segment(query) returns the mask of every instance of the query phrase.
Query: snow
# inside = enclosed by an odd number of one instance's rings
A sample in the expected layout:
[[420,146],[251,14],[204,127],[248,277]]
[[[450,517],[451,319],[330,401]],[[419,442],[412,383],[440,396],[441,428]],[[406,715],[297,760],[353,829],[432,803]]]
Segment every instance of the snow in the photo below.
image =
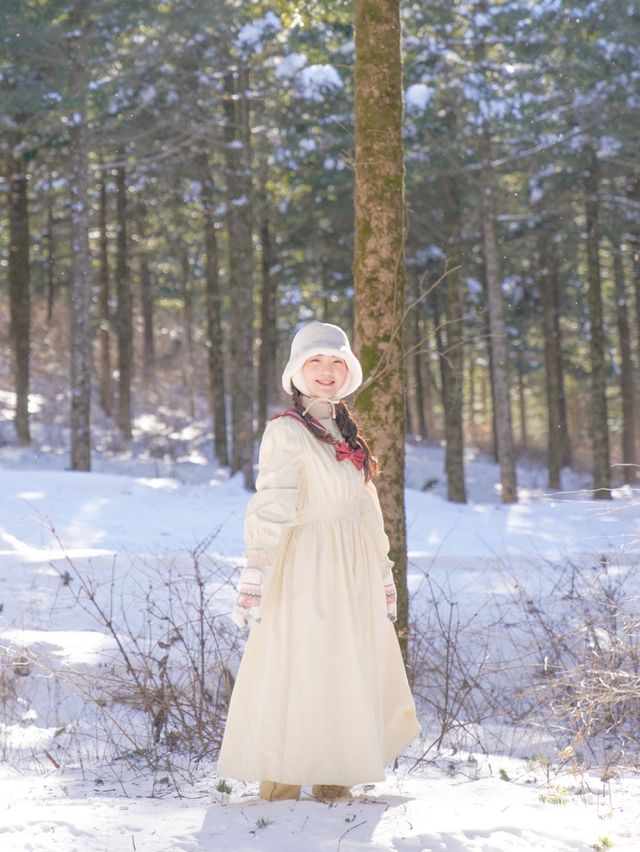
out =
[[152,84],[151,84],[144,87],[139,94],[140,102],[145,105],[149,105],[151,103],[155,100],[157,96],[157,92],[156,87]]
[[281,25],[279,17],[273,12],[269,11],[260,19],[244,24],[240,29],[237,36],[237,43],[241,46],[255,51],[261,50],[263,41],[266,36],[271,36],[280,31]]
[[598,152],[601,157],[608,158],[612,158],[619,154],[622,144],[620,141],[609,136],[603,136],[598,139],[599,144],[599,148]]
[[[94,699],[76,689],[84,674],[111,676],[117,657],[116,639],[128,642],[120,627],[112,634],[81,604],[80,575],[88,577],[89,587],[117,607],[126,604],[132,634],[151,642],[135,604],[152,589],[155,603],[167,601],[166,571],[189,586],[193,552],[200,550],[215,568],[208,581],[218,618],[230,610],[236,568],[242,563],[242,524],[248,496],[240,479],[208,462],[175,461],[171,475],[138,459],[96,454],[96,473],[65,471],[66,455],[32,451],[7,444],[0,449],[0,655],[11,664],[0,672],[0,705],[4,707],[17,695],[15,715],[0,717],[0,847],[4,850],[146,850],[277,850],[283,852],[382,850],[492,850],[585,850],[613,842],[617,851],[640,847],[640,780],[628,771],[602,782],[597,772],[544,762],[545,747],[551,749],[550,732],[510,730],[514,747],[483,751],[470,745],[421,760],[433,722],[420,704],[425,735],[379,784],[355,787],[355,800],[329,806],[313,801],[307,790],[300,802],[264,803],[257,798],[257,785],[229,781],[230,792],[217,789],[220,782],[211,759],[177,771],[160,762],[154,773],[131,752],[125,760],[112,756]],[[606,557],[608,581],[624,582],[636,596],[639,541],[638,494],[626,488],[607,504],[592,501],[583,478],[565,469],[561,494],[546,494],[544,470],[528,465],[519,466],[520,503],[501,505],[496,463],[468,448],[466,462],[469,504],[447,503],[443,448],[422,442],[407,443],[407,522],[409,546],[409,585],[414,613],[428,619],[428,584],[445,588],[461,617],[487,620],[519,584],[535,594],[552,595],[558,565],[569,559],[596,572]],[[485,723],[483,737],[505,743],[505,734],[497,722]],[[159,424],[142,419],[137,428],[157,429]],[[107,708],[117,731],[117,706]],[[186,442],[198,431],[176,432]]]
[[[0,419],[7,420],[13,417],[16,405],[16,396],[15,392],[0,390]],[[28,403],[28,408],[29,414],[38,414],[42,409],[44,400],[43,396],[36,394],[29,394]]]
[[306,66],[307,62],[307,57],[299,53],[294,52],[284,57],[277,63],[275,73],[276,79],[286,79],[294,77],[300,70]]
[[434,89],[423,83],[417,83],[408,87],[405,94],[405,103],[408,111],[419,112],[423,112],[426,108],[434,93]]
[[[321,850],[412,850],[419,852],[430,850],[491,850],[497,852],[519,850],[586,850],[585,837],[596,840],[611,831],[606,808],[591,813],[587,802],[568,814],[566,806],[543,804],[532,787],[517,787],[493,780],[465,781],[438,778],[412,779],[399,777],[379,786],[360,801],[331,807],[311,802],[263,804],[234,795],[223,803],[215,802],[203,791],[199,799],[143,798],[144,789],[133,789],[131,798],[123,798],[111,784],[106,790],[91,783],[68,782],[64,794],[58,783],[43,777],[27,783],[19,776],[8,774],[6,809],[16,814],[12,840],[25,843],[4,849],[88,849],[121,852],[132,850],[229,850],[235,852],[257,849],[276,849],[280,852],[313,852]],[[629,841],[618,837],[615,849],[633,849]],[[513,787],[517,791],[506,798],[504,791]]]
[[317,102],[324,100],[325,96],[332,91],[343,89],[343,82],[338,72],[334,66],[327,64],[315,64],[306,67],[301,70],[298,79],[298,84],[301,92],[304,97]]

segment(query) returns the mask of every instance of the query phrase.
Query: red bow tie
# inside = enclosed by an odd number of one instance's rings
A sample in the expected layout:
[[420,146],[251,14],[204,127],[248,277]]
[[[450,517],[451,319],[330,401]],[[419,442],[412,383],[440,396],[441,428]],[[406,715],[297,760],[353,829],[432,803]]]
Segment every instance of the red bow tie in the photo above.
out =
[[350,460],[359,472],[364,467],[366,456],[365,451],[361,448],[352,450],[346,442],[339,442],[336,446],[336,457],[338,461]]

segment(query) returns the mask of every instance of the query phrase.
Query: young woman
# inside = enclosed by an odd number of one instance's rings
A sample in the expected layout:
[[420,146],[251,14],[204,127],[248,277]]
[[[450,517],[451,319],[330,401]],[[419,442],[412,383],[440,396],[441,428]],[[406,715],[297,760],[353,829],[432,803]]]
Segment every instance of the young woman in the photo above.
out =
[[313,785],[312,794],[323,801],[346,797],[352,784],[384,780],[384,767],[420,733],[395,631],[396,597],[381,511],[373,481],[377,465],[342,399],[362,384],[362,370],[342,329],[333,325],[312,321],[296,334],[282,380],[286,392],[292,395],[293,407],[267,424],[261,445],[256,493],[249,502],[245,524],[247,566],[242,573],[233,616],[238,626],[252,625],[232,695],[218,766],[220,776],[260,781],[260,796],[270,800],[299,798],[302,785]]

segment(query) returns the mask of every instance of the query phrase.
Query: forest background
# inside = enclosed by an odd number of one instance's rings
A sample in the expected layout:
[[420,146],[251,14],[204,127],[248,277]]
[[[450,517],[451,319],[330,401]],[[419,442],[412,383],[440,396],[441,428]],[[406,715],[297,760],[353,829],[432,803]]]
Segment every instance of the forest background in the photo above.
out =
[[[365,367],[366,384],[353,405],[384,465],[379,487],[398,589],[398,630],[424,732],[405,775],[394,772],[382,792],[383,817],[372,817],[369,790],[354,810],[310,813],[311,802],[255,820],[275,848],[298,848],[300,832],[320,844],[385,840],[385,849],[447,843],[515,848],[611,848],[600,827],[610,816],[619,848],[636,848],[638,730],[637,490],[640,357],[640,9],[630,0],[468,0],[323,0],[162,0],[2,0],[0,16],[0,510],[1,569],[0,753],[11,840],[37,847],[83,831],[95,846],[99,812],[107,848],[133,848],[137,832],[154,849],[186,831],[199,847],[256,832],[240,807],[252,788],[229,786],[212,768],[244,639],[229,624],[257,441],[268,417],[286,403],[278,382],[294,329],[313,317],[345,326]],[[154,797],[179,793],[183,782],[203,789],[181,813]],[[144,773],[150,798],[133,824],[124,815]],[[486,771],[494,784],[472,785]]]
[[[13,429],[0,435],[3,443],[36,444],[40,451],[70,451],[70,467],[88,470],[93,452],[131,453],[137,437],[163,417],[184,427],[203,411],[212,425],[212,456],[251,483],[252,444],[280,396],[279,377],[292,333],[301,322],[315,317],[354,330],[354,34],[351,2],[234,2],[230,0],[25,2],[4,0],[1,44],[0,153],[4,164],[0,213],[0,371],[4,405],[14,408]],[[500,464],[514,468],[515,454],[547,461],[550,489],[560,489],[563,466],[592,471],[595,497],[609,497],[611,485],[635,482],[639,438],[635,415],[640,377],[640,162],[637,155],[640,99],[640,10],[625,0],[521,0],[453,2],[403,3],[406,195],[406,306],[403,323],[408,434],[415,440],[445,441],[449,500],[465,501],[464,445],[495,453],[500,434],[515,451]],[[256,418],[249,436],[237,425],[253,402]],[[171,452],[159,439],[148,451]]]

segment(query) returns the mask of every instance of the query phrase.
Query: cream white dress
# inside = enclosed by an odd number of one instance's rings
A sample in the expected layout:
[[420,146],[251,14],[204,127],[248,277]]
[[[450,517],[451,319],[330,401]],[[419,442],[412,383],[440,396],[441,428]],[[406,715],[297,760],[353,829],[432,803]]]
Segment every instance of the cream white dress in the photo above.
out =
[[[319,442],[302,423],[288,416],[269,422],[261,443],[256,493],[249,502],[245,525],[248,559],[270,566],[263,592],[260,623],[252,625],[233,691],[218,766],[220,776],[246,780],[270,780],[288,784],[354,784],[383,780],[385,766],[411,743],[420,730],[393,623],[388,619],[383,579],[390,569],[388,546],[375,486],[349,460],[337,461],[334,447]],[[335,422],[321,421],[336,434]]]

